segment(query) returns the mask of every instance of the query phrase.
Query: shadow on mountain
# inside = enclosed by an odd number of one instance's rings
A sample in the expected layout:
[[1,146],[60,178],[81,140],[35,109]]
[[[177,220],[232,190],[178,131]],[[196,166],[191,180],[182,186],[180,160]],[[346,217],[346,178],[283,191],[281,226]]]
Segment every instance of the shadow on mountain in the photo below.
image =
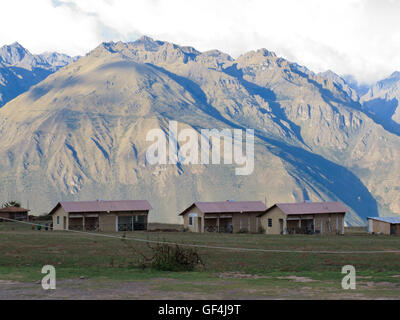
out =
[[126,71],[127,68],[131,68],[135,70],[138,74],[145,74],[150,71],[153,71],[149,67],[155,67],[154,65],[146,63],[147,64],[143,64],[128,60],[124,60],[122,61],[118,61],[112,62],[102,65],[98,68],[99,71],[108,70],[120,69],[124,71]]
[[363,107],[359,102],[351,100],[348,101],[339,99],[333,95],[333,94],[330,90],[323,88],[323,86],[314,80],[310,79],[308,75],[298,70],[294,70],[292,71],[307,79],[308,82],[312,84],[319,89],[321,95],[325,102],[329,104],[332,108],[336,109],[336,107],[332,105],[332,101],[359,111],[363,113],[377,124],[381,125],[384,129],[396,135],[400,136],[400,125],[391,119],[395,111],[398,104],[397,99],[393,99],[389,101],[380,98],[365,102]]
[[287,145],[278,141],[272,141],[268,139],[263,139],[275,147],[269,149],[269,151],[281,158],[292,167],[295,175],[300,179],[304,181],[306,180],[314,182],[314,187],[316,186],[326,194],[333,198],[337,198],[354,210],[363,220],[370,216],[379,216],[377,202],[358,177],[349,170],[318,155],[309,152],[301,148]]
[[[331,91],[325,88],[319,83],[316,81],[312,79],[305,73],[297,69],[292,68],[291,70],[295,73],[304,78],[311,84],[317,88],[325,102],[331,106],[331,107],[335,108],[337,108],[332,105],[332,101],[333,102],[352,108],[357,109],[359,110],[361,106],[359,103],[353,100],[348,95],[348,99],[340,99],[335,96]],[[335,83],[334,82],[335,87],[339,90],[340,90],[344,93],[345,93],[340,86],[339,86]]]
[[[298,140],[304,145],[308,147],[304,141],[301,135],[301,127],[292,122],[286,115],[280,104],[277,100],[276,94],[271,90],[248,81],[243,78],[243,74],[242,70],[237,70],[237,63],[231,66],[222,70],[224,72],[229,75],[234,77],[239,80],[240,84],[252,95],[257,95],[267,102],[271,109],[273,114],[278,118],[270,117],[274,122],[279,125],[282,130],[284,130],[287,136],[295,135]],[[281,123],[281,119],[290,125],[290,131],[286,126]]]
[[[315,186],[324,193],[328,195],[333,199],[337,198],[344,203],[360,216],[364,220],[370,216],[379,216],[377,202],[358,177],[346,168],[299,147],[293,146],[287,144],[264,136],[263,132],[255,132],[255,136],[265,143],[268,150],[275,155],[283,159],[289,167],[288,169],[293,176],[297,177],[296,181],[302,181],[318,194]],[[167,75],[190,92],[196,103],[203,112],[221,122],[232,128],[244,130],[248,129],[227,119],[214,107],[207,102],[206,95],[198,85],[190,80],[172,73],[159,67],[151,65],[153,67]],[[303,196],[308,197],[307,191],[303,187]],[[311,186],[305,179],[309,181],[313,181],[314,186]]]
[[7,103],[23,93],[27,91],[33,86],[37,84],[47,78],[52,72],[48,70],[39,68],[33,68],[32,71],[19,67],[9,67],[7,68],[1,68],[1,74],[7,78],[7,86],[5,92],[0,92],[2,95],[2,101],[0,101],[0,108]]
[[17,67],[14,66],[9,68],[13,73],[17,74],[22,77],[21,80],[25,83],[30,83],[25,87],[29,88],[33,85],[34,85],[42,81],[52,74],[53,72],[46,69],[38,68],[32,68],[32,70],[28,70],[20,67]]
[[208,104],[207,97],[199,85],[189,79],[175,74],[162,68],[149,63],[145,64],[153,68],[166,75],[177,83],[190,93],[193,98],[196,102],[196,105],[205,113],[219,120],[224,119],[218,110]]
[[44,96],[49,92],[54,89],[58,89],[59,90],[79,84],[82,81],[79,79],[70,77],[66,79],[60,84],[55,86],[54,84],[47,84],[49,83],[40,84],[32,89],[29,93],[29,97],[34,100],[38,100]]
[[47,86],[43,85],[41,86],[40,86],[33,88],[29,94],[29,97],[33,100],[37,100],[44,96],[49,92],[51,91],[52,87],[53,86]]
[[82,113],[77,111],[71,110],[70,108],[66,107],[62,109],[61,109],[54,114],[54,120],[60,123],[65,123],[68,129],[73,131],[78,129],[81,128],[81,121]]
[[399,136],[400,136],[400,125],[392,119],[393,114],[394,115],[399,104],[398,99],[394,98],[390,100],[386,100],[381,98],[377,98],[363,103],[363,112],[375,122],[383,127],[388,131]]

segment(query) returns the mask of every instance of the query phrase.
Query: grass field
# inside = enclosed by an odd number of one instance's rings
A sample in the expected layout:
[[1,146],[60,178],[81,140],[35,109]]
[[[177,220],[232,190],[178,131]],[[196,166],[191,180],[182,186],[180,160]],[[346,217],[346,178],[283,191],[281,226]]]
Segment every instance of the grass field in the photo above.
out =
[[[149,252],[147,245],[141,242],[65,232],[37,231],[28,226],[10,223],[0,223],[0,299],[15,298],[19,299],[66,298],[91,299],[97,298],[168,299],[352,299],[400,299],[400,253],[382,253],[368,254],[364,253],[332,254],[311,253],[243,252],[227,250],[199,248],[199,253],[205,265],[192,272],[164,272],[139,268],[140,252],[145,254]],[[126,237],[212,246],[277,250],[316,251],[381,251],[400,250],[400,237],[371,236],[359,229],[342,236],[275,236],[240,234],[194,234],[182,232],[143,232],[127,233]],[[42,279],[41,268],[45,265],[55,265],[57,273],[57,290],[45,292],[37,282]],[[340,272],[345,265],[353,265],[357,271],[357,290],[343,290],[340,285],[344,275]]]

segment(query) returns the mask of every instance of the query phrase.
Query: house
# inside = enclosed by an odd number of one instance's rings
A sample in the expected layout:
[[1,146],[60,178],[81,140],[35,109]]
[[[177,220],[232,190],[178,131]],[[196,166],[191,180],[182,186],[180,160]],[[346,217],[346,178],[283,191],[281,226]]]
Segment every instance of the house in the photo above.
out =
[[0,222],[2,217],[3,218],[21,221],[28,221],[28,213],[30,210],[24,208],[18,207],[8,207],[0,209]]
[[303,203],[279,203],[274,205],[258,216],[260,219],[260,224],[267,234],[279,235],[280,234],[344,234],[344,223],[345,215],[348,210],[341,202],[327,202],[319,203],[305,202]]
[[367,218],[368,224],[368,232],[372,234],[396,235],[400,235],[400,217],[369,217],[371,218]]
[[149,202],[145,200],[106,201],[100,200],[95,201],[65,202],[59,202],[48,215],[52,215],[54,230],[81,230],[94,231],[113,232],[126,231],[147,230],[148,216],[149,212],[152,208]]
[[181,213],[179,215],[183,217],[184,223],[184,227],[190,231],[199,233],[210,232],[231,233],[246,232],[255,233],[259,232],[259,226],[257,216],[266,210],[265,204],[259,201],[251,202],[244,202],[226,201],[224,202],[195,202]]

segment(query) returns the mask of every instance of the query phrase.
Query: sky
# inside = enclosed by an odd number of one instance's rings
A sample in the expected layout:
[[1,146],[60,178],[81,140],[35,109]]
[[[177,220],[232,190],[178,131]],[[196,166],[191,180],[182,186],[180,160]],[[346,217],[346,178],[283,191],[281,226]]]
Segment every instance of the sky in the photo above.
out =
[[145,34],[155,39],[167,41],[182,45],[192,46],[201,51],[218,49],[229,54],[235,58],[248,51],[261,48],[265,48],[291,61],[303,65],[316,72],[331,70],[341,75],[353,75],[359,82],[369,84],[388,76],[395,71],[400,71],[400,0],[201,0],[33,0],[2,0],[0,14],[0,45],[10,44],[16,41],[33,53],[41,53],[45,51],[55,51],[73,55],[84,55],[104,41],[132,41]]

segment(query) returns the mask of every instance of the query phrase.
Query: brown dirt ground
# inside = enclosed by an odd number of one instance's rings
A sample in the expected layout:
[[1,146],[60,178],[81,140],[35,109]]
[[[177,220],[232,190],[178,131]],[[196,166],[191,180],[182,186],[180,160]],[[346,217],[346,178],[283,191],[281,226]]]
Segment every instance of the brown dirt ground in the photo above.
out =
[[[0,300],[62,300],[66,299],[91,300],[129,299],[142,300],[175,300],[179,299],[188,300],[215,300],[224,299],[245,300],[249,299],[256,300],[266,299],[271,300],[298,299],[391,299],[392,297],[382,294],[368,294],[369,291],[384,290],[400,290],[389,283],[359,282],[358,287],[363,291],[348,291],[319,288],[309,286],[310,282],[314,283],[318,281],[302,277],[290,277],[291,281],[304,283],[304,286],[293,288],[259,287],[253,288],[235,288],[230,286],[232,278],[226,278],[227,289],[219,282],[213,290],[179,290],[179,286],[190,284],[201,288],[202,282],[190,282],[173,279],[161,278],[143,281],[111,282],[110,280],[72,279],[57,281],[57,290],[44,291],[40,283],[28,283],[0,280]],[[244,276],[235,273],[235,277]],[[178,289],[168,290],[175,287]]]

